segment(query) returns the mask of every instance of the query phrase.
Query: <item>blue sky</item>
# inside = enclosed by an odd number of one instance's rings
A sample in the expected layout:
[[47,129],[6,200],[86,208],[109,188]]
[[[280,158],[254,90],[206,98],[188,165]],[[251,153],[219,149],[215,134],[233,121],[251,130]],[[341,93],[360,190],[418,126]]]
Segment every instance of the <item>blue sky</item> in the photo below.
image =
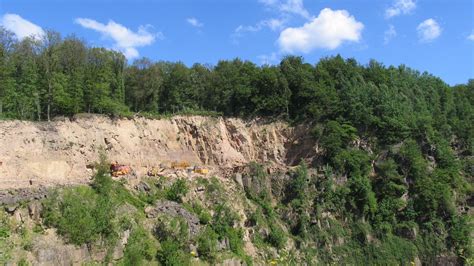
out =
[[474,5],[472,0],[239,0],[114,0],[0,0],[0,24],[16,33],[19,39],[32,34],[40,37],[46,29],[53,29],[65,35],[73,34],[85,40],[92,46],[102,46],[124,52],[131,61],[143,56],[156,60],[181,61],[191,66],[194,62],[216,64],[219,59],[231,59],[237,57],[257,63],[278,63],[282,56],[291,54],[304,56],[307,62],[315,63],[322,57],[340,54],[345,57],[354,57],[363,65],[373,58],[387,65],[405,64],[420,71],[427,71],[443,79],[450,84],[465,83],[470,78],[474,78]]

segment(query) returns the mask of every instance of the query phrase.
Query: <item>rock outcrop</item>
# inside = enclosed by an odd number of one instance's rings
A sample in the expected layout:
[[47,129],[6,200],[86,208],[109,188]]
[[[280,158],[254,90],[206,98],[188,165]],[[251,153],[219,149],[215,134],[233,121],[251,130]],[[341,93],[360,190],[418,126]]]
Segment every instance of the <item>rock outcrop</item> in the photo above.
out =
[[199,218],[195,215],[187,210],[182,206],[176,202],[168,201],[158,201],[154,207],[150,207],[145,210],[146,214],[148,218],[155,218],[159,216],[164,214],[173,217],[179,217],[183,218],[186,222],[188,226],[189,234],[191,236],[195,236],[199,233],[200,227]]
[[77,184],[89,182],[92,170],[88,167],[98,160],[99,148],[105,149],[109,159],[130,165],[138,175],[145,175],[148,167],[169,164],[174,161],[186,161],[192,164],[207,165],[219,170],[254,161],[283,166],[297,164],[301,158],[312,158],[318,149],[308,133],[309,128],[302,126],[292,127],[282,122],[265,123],[260,121],[247,121],[231,118],[218,118],[194,116],[177,116],[170,119],[154,120],[142,118],[126,119],[112,119],[104,116],[92,115],[79,115],[71,119],[62,119],[50,122],[0,121],[0,189],[4,189]]

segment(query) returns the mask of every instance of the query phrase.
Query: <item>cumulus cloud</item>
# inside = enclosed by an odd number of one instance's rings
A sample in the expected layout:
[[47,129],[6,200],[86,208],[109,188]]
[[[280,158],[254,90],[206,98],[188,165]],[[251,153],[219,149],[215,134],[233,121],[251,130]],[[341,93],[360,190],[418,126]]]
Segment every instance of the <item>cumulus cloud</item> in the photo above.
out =
[[162,38],[162,34],[160,33],[155,34],[151,33],[147,30],[147,26],[140,26],[137,32],[134,32],[126,27],[111,20],[107,24],[103,24],[92,19],[84,18],[77,18],[75,22],[85,28],[94,30],[102,34],[103,37],[108,38],[114,41],[114,48],[124,53],[124,54],[128,59],[132,59],[138,57],[139,53],[136,47],[141,47],[146,46],[151,44],[158,38]]
[[7,29],[15,34],[18,39],[23,39],[27,37],[42,38],[45,34],[44,30],[39,26],[27,20],[16,14],[9,14],[7,13],[1,17],[0,21],[0,25]]
[[441,27],[439,25],[435,20],[430,18],[424,21],[418,25],[417,29],[419,38],[421,42],[430,42],[434,40],[440,36],[442,31]]
[[384,33],[384,44],[388,44],[391,40],[397,36],[397,33],[395,27],[393,25],[389,25],[389,29],[387,29]]
[[332,50],[337,48],[344,42],[357,42],[361,39],[361,35],[364,25],[358,21],[345,10],[332,10],[328,8],[324,8],[320,13],[318,17],[315,17],[301,27],[291,28],[287,28],[282,31],[277,42],[281,50],[281,51],[291,53],[300,52],[307,53],[318,48],[322,48]]
[[412,13],[411,12],[416,8],[416,2],[413,0],[395,0],[392,6],[390,7],[385,10],[385,14],[386,18],[391,18],[399,15]]
[[301,16],[304,18],[309,19],[310,17],[309,13],[304,7],[303,0],[288,0],[284,1],[280,0],[259,0],[259,2],[267,6],[268,7],[275,8],[281,12],[284,13],[289,14],[293,14]]
[[199,27],[203,27],[205,25],[202,23],[197,19],[193,17],[191,18],[187,18],[187,20],[186,20],[191,26],[199,28]]

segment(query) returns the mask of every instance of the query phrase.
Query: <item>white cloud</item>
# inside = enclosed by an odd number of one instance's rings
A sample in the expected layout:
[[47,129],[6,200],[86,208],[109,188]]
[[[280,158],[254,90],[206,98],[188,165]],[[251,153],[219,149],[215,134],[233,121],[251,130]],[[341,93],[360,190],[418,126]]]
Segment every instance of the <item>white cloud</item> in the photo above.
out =
[[385,14],[386,18],[391,18],[399,15],[412,13],[411,12],[416,8],[416,2],[413,0],[395,0],[392,6],[390,7],[385,10]]
[[304,18],[309,19],[310,17],[309,12],[305,9],[303,4],[303,0],[285,0],[287,1],[279,0],[259,0],[260,3],[262,3],[268,7],[275,8],[279,11],[283,13],[290,14],[294,14],[302,16]]
[[191,26],[199,28],[199,27],[203,27],[205,25],[202,23],[197,19],[193,17],[191,18],[187,18],[187,20],[186,20]]
[[435,20],[430,18],[424,21],[418,25],[417,29],[419,38],[421,42],[430,42],[434,40],[440,36],[442,31],[441,27],[439,25]]
[[288,1],[280,6],[280,10],[284,12],[295,14],[299,15],[307,19],[311,18],[310,17],[309,12],[304,8],[303,4],[303,0],[288,0]]
[[160,33],[156,33],[158,34],[151,33],[147,30],[147,26],[140,26],[137,32],[134,32],[122,25],[110,20],[107,24],[103,24],[94,20],[86,18],[77,18],[75,22],[85,28],[94,30],[102,34],[104,37],[112,39],[115,43],[114,44],[114,48],[124,53],[124,54],[128,59],[132,59],[138,57],[139,53],[136,47],[141,47],[146,46],[152,44],[157,38],[161,38],[164,36]]
[[1,26],[14,33],[19,40],[23,39],[27,37],[39,38],[43,37],[45,33],[43,29],[39,26],[27,20],[16,14],[9,14],[7,13],[1,18],[0,23]]
[[234,34],[238,36],[239,36],[246,32],[257,32],[267,27],[274,31],[281,29],[284,25],[285,21],[284,20],[276,19],[269,19],[267,20],[263,20],[257,23],[256,25],[252,26],[248,26],[240,25],[234,30]]
[[474,41],[474,31],[466,38],[469,40]]
[[320,12],[319,16],[306,23],[302,27],[292,28],[288,28],[282,31],[277,42],[279,44],[281,51],[291,53],[300,52],[307,53],[318,48],[322,48],[332,50],[337,48],[344,42],[358,42],[361,38],[361,33],[364,27],[362,23],[358,21],[345,10],[337,10],[333,11],[327,7]]
[[397,36],[397,33],[394,26],[393,25],[389,25],[389,29],[387,29],[384,33],[384,44],[388,44],[391,40]]

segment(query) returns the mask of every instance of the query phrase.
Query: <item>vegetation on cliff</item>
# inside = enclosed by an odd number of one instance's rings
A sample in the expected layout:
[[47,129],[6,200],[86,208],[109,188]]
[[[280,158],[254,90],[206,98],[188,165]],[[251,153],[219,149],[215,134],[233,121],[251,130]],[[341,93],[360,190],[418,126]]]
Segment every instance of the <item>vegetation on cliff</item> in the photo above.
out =
[[[211,112],[229,116],[285,119],[294,123],[306,123],[313,126],[312,135],[322,150],[321,156],[301,165],[289,175],[289,180],[280,190],[268,185],[269,175],[256,163],[249,166],[254,186],[245,186],[245,198],[253,208],[248,208],[248,221],[258,232],[252,236],[252,241],[258,248],[279,250],[290,263],[294,254],[296,261],[356,264],[407,264],[417,257],[429,265],[440,257],[456,257],[461,261],[472,260],[472,205],[474,161],[474,81],[452,87],[430,74],[418,72],[404,66],[386,67],[374,60],[365,66],[339,56],[323,59],[313,66],[299,57],[286,57],[276,66],[259,66],[242,60],[221,61],[213,67],[198,64],[188,67],[181,63],[157,62],[141,59],[128,66],[123,54],[101,48],[87,48],[82,41],[72,37],[63,38],[51,31],[41,43],[27,38],[18,43],[8,31],[0,29],[0,118],[43,120],[56,116],[86,112],[126,115],[139,112],[146,114],[166,114],[182,112]],[[72,244],[90,244],[100,241],[117,241],[116,227],[128,225],[118,223],[113,210],[126,202],[138,210],[160,198],[165,198],[185,204],[183,198],[188,191],[186,181],[179,180],[165,191],[133,195],[119,184],[110,181],[100,168],[92,187],[82,187],[66,191],[46,204],[44,219],[47,225],[55,227]],[[195,243],[204,259],[213,262],[223,250],[243,259],[249,259],[243,250],[243,229],[237,225],[239,219],[231,205],[207,203],[207,207],[212,208],[213,215],[207,214],[199,207],[187,206],[202,218],[202,235],[194,239],[178,234],[179,230],[171,227],[170,235],[152,238],[138,225],[130,238],[131,244],[126,248],[127,260],[155,259],[164,264],[179,264],[190,259],[187,243]],[[202,181],[210,193],[220,193],[218,182]],[[141,253],[136,245],[144,237],[151,248]],[[9,237],[7,227],[0,224],[0,239]],[[294,242],[298,254],[291,253],[287,246],[290,238]],[[159,248],[154,250],[153,240],[160,242]],[[217,249],[222,240],[224,249]]]

